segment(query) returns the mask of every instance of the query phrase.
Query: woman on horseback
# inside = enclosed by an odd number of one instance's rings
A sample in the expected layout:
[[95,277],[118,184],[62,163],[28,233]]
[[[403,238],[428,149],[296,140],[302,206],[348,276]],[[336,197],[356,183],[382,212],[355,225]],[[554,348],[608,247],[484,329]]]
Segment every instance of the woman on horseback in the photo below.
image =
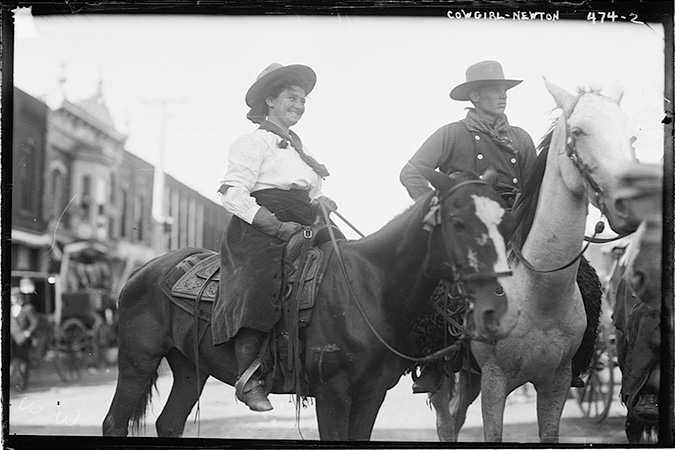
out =
[[[274,62],[263,70],[246,94],[245,100],[250,109],[246,117],[260,127],[253,132],[242,136],[231,145],[228,157],[228,167],[219,190],[224,208],[234,216],[226,228],[221,245],[221,268],[220,295],[214,304],[213,336],[215,345],[234,339],[239,377],[237,397],[255,411],[268,411],[272,409],[264,388],[261,370],[254,370],[252,364],[258,356],[267,333],[271,331],[281,316],[280,296],[282,276],[282,253],[286,242],[304,226],[312,225],[317,216],[317,209],[320,201],[330,210],[337,209],[335,203],[321,194],[322,180],[329,175],[325,167],[306,152],[299,137],[290,128],[298,122],[304,113],[306,97],[316,85],[316,73],[305,65],[283,66]],[[253,374],[242,377],[251,366]]]

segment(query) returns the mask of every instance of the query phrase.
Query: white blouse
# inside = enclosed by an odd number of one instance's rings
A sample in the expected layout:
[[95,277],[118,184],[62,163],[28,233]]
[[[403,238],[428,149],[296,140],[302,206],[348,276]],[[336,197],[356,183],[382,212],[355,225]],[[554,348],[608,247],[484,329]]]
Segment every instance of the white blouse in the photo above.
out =
[[[293,189],[307,190],[311,200],[321,196],[322,179],[300,157],[290,144],[283,148],[279,148],[282,138],[271,132],[259,129],[252,133],[240,137],[232,144],[228,156],[228,167],[224,178],[221,182],[221,186],[227,186],[227,190],[220,197],[221,202],[227,211],[251,224],[255,215],[260,207],[250,193],[264,189],[275,188],[288,190]],[[314,156],[304,148],[307,154]]]

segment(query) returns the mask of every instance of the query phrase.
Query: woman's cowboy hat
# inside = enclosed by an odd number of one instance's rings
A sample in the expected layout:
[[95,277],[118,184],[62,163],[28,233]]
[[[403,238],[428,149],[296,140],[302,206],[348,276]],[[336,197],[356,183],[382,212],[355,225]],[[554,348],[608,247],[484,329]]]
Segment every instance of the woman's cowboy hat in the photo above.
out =
[[455,100],[464,101],[470,100],[469,95],[471,91],[486,86],[501,85],[508,89],[520,84],[523,80],[515,80],[505,79],[502,67],[499,62],[488,60],[471,65],[466,71],[466,82],[455,87],[450,93],[450,97]]
[[251,109],[246,116],[256,124],[265,119],[264,114],[264,103],[267,87],[272,83],[280,79],[287,78],[298,78],[304,81],[302,86],[305,90],[305,94],[309,94],[315,86],[316,80],[316,75],[314,70],[304,65],[292,65],[284,66],[278,63],[272,63],[261,72],[254,83],[249,89],[245,97],[246,103]]

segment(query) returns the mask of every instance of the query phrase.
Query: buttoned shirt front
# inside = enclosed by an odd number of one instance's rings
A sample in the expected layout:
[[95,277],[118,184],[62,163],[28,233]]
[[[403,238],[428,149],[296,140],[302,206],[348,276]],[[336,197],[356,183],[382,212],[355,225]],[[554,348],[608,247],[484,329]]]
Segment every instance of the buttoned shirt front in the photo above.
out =
[[464,171],[480,174],[491,166],[497,171],[499,179],[497,189],[502,192],[514,189],[522,190],[522,186],[532,169],[537,154],[530,135],[519,127],[509,126],[508,134],[517,150],[513,152],[498,145],[485,133],[469,131],[462,121],[446,124],[430,136],[410,159],[410,163],[401,170],[400,178],[413,200],[432,190],[426,179],[417,171],[416,167],[438,168],[443,172],[448,174],[455,171]]

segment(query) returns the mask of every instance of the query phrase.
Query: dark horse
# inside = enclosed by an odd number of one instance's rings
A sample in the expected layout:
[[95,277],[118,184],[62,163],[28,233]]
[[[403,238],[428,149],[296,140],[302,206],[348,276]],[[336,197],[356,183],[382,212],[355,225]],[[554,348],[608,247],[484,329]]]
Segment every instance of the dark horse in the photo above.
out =
[[[492,185],[467,174],[455,174],[450,177],[431,171],[425,175],[437,190],[421,199],[374,234],[357,241],[337,240],[339,255],[332,254],[316,297],[311,323],[305,330],[305,368],[311,397],[315,397],[319,434],[322,440],[366,440],[370,438],[375,419],[387,391],[396,384],[412,362],[389,349],[411,355],[416,351],[411,327],[424,308],[441,277],[451,277],[462,282],[471,300],[476,335],[488,340],[503,338],[515,324],[515,318],[509,315],[506,301],[497,278],[508,271],[504,239],[511,231],[512,220]],[[199,378],[195,363],[194,320],[191,314],[175,306],[158,287],[163,276],[188,256],[207,250],[187,248],[175,251],[150,261],[133,274],[122,290],[119,301],[119,376],[113,401],[103,424],[103,435],[126,436],[130,420],[135,430],[144,416],[162,357],[167,359],[175,378],[171,393],[156,425],[159,437],[176,437],[182,434],[186,420],[209,376],[233,386],[237,380],[237,368],[232,341],[214,347],[209,326],[198,347]],[[276,385],[271,388],[271,393],[288,393]],[[329,240],[319,247],[332,246]]]
[[621,400],[627,407],[625,430],[630,444],[656,444],[658,438],[660,377],[661,311],[662,285],[661,281],[662,221],[661,203],[662,195],[662,169],[660,165],[636,164],[627,171],[621,182],[625,187],[623,195],[630,208],[635,210],[635,215],[643,219],[626,250],[619,267],[624,269],[616,287],[613,323],[616,328],[616,340],[618,361],[622,374]]

